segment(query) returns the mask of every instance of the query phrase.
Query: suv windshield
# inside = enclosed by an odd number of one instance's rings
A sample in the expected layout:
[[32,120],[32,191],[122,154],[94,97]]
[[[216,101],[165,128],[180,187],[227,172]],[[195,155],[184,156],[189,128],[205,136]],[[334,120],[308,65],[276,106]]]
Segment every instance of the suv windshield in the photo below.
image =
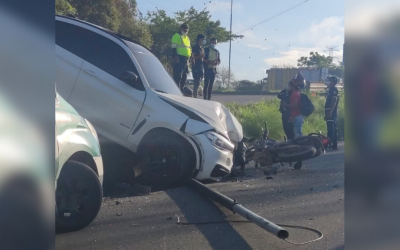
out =
[[171,94],[178,95],[183,95],[179,89],[172,78],[165,69],[159,60],[151,53],[139,45],[126,41],[125,42],[128,46],[134,55],[144,73],[147,80],[149,84],[152,89],[158,92]]

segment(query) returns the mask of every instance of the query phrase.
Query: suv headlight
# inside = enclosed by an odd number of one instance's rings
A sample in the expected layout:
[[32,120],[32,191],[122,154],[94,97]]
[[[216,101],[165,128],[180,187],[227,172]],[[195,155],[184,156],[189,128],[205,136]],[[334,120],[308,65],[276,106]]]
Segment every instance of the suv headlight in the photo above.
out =
[[228,140],[224,137],[214,132],[206,132],[205,135],[211,143],[212,144],[216,147],[220,149],[225,150],[232,152],[234,151],[234,144],[233,144]]
[[85,119],[85,120],[87,124],[89,129],[98,142],[99,142],[98,136],[96,131],[93,126],[89,121]]

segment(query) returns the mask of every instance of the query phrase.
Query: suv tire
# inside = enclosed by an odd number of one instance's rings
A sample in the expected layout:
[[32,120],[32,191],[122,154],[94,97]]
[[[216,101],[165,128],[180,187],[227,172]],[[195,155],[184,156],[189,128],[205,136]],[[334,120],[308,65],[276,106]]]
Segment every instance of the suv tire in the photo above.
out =
[[59,178],[57,182],[56,199],[57,208],[56,217],[56,232],[61,233],[75,231],[79,230],[89,225],[96,217],[101,207],[102,199],[102,187],[98,177],[94,171],[85,164],[71,160],[66,162],[62,170]]
[[141,163],[139,168],[136,172],[139,170],[139,176],[135,175],[138,181],[157,186],[169,186],[178,183],[191,175],[191,171],[195,168],[193,158],[187,149],[188,145],[184,140],[175,136],[158,136],[153,139],[147,141],[143,146],[141,153]]

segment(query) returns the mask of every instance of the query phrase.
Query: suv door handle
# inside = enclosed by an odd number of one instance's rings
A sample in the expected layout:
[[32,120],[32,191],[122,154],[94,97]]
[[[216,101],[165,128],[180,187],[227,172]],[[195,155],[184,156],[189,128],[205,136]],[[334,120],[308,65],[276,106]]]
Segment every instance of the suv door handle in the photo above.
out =
[[83,71],[90,75],[94,77],[96,77],[96,73],[93,71],[88,69],[84,69],[83,67]]

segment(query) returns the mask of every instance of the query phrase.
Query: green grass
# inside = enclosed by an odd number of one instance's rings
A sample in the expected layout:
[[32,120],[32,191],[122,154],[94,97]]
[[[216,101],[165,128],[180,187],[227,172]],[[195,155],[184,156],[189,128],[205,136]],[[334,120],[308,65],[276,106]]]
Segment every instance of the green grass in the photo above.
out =
[[[259,102],[255,102],[244,105],[236,103],[227,103],[226,106],[236,117],[243,126],[244,134],[248,137],[254,137],[259,138],[262,134],[262,130],[265,121],[267,121],[267,125],[270,132],[269,137],[280,140],[284,138],[284,133],[281,120],[281,114],[279,111],[280,100],[276,98],[271,100],[264,100]],[[314,113],[310,116],[305,118],[305,122],[303,128],[303,134],[307,134],[313,132],[318,132],[320,131],[326,135],[326,123],[324,120],[325,110],[324,112],[325,98],[320,96],[309,96],[315,107]],[[344,117],[344,93],[341,93],[341,97],[339,107],[339,118]]]

